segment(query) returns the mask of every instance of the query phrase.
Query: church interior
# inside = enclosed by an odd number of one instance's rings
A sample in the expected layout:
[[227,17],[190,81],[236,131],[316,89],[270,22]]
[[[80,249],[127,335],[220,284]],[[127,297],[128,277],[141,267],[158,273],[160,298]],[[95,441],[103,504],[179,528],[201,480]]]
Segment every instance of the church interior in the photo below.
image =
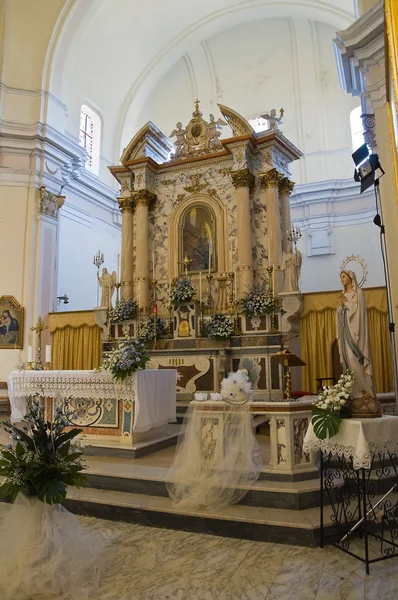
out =
[[3,257],[0,290],[0,500],[0,600],[117,600],[376,600],[393,599],[398,591],[398,339],[394,330],[398,317],[398,3],[394,0],[203,0],[199,3],[152,0],[141,5],[125,0],[0,0],[0,250]]

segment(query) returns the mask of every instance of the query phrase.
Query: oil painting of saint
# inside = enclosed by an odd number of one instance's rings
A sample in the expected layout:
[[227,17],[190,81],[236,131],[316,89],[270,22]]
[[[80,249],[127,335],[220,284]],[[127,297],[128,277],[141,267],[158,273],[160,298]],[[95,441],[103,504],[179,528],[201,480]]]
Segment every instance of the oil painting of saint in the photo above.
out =
[[2,296],[0,299],[0,348],[6,349],[9,348],[22,348],[23,321],[23,310],[13,297],[9,296]]
[[214,241],[215,227],[215,219],[208,208],[201,206],[194,206],[187,211],[183,219],[182,228],[182,240],[181,257],[188,256],[191,260],[189,271],[192,272],[208,271],[210,262],[210,270],[215,271],[215,257],[214,253],[215,245]]

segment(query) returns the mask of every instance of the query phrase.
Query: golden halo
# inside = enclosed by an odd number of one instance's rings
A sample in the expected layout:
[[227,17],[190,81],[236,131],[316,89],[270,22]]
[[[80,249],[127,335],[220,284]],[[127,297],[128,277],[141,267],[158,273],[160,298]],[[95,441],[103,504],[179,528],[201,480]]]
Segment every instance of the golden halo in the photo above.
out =
[[359,277],[357,277],[359,287],[363,286],[367,279],[368,272],[366,262],[358,255],[351,255],[346,257],[342,264],[340,268],[340,272],[348,270],[352,270],[356,273],[354,269],[347,268],[347,265],[351,262],[355,262],[359,263],[362,268],[362,277],[359,281]]

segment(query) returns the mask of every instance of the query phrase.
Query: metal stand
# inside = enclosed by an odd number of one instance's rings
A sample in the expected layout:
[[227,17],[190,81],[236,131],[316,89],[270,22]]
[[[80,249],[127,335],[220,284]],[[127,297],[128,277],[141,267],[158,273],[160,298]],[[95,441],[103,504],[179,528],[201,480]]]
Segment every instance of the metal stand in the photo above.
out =
[[[329,540],[335,547],[361,561],[365,564],[367,575],[370,571],[370,564],[398,556],[398,467],[395,454],[381,453],[373,455],[370,468],[354,469],[352,458],[332,457],[331,453],[325,454],[320,452],[320,544],[321,548]],[[325,531],[324,512],[327,505],[332,508],[327,536]],[[372,481],[371,474],[376,474],[377,479]],[[376,490],[376,485],[384,486],[386,487]]]

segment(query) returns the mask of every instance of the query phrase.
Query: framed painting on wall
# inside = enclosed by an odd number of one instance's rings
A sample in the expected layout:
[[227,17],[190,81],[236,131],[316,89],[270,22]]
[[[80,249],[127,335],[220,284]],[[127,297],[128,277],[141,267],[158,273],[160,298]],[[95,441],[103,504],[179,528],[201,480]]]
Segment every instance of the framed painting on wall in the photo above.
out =
[[0,296],[0,349],[14,349],[12,348],[22,349],[23,345],[23,326],[24,308],[11,296]]

